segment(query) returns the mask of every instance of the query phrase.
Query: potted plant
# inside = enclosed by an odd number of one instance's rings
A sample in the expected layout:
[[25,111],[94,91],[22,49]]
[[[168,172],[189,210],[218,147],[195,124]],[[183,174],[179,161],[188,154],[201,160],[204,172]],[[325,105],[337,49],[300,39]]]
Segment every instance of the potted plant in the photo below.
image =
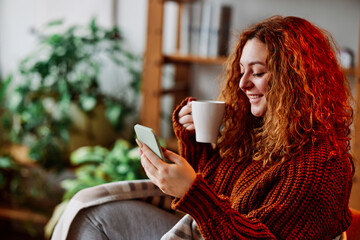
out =
[[[127,129],[126,125],[137,120],[139,90],[141,70],[141,59],[129,51],[123,38],[118,28],[107,29],[99,26],[94,18],[87,26],[75,26],[65,27],[63,21],[55,21],[48,24],[42,32],[33,31],[39,37],[39,43],[35,50],[20,63],[18,72],[13,74],[0,82],[0,115],[1,119],[0,150],[0,177],[1,199],[13,201],[15,197],[15,205],[32,202],[39,207],[44,206],[42,199],[49,199],[49,195],[54,196],[50,201],[58,203],[63,195],[63,189],[59,195],[47,192],[54,188],[45,186],[52,179],[60,179],[57,175],[48,176],[47,174],[56,174],[70,165],[69,154],[80,145],[71,147],[71,139],[79,140],[79,132],[85,129],[85,139],[94,139],[90,145],[103,144],[95,137],[96,131],[105,132],[107,126],[111,125],[110,133],[117,133],[113,136],[105,135],[109,140],[105,145],[109,146]],[[112,64],[122,72],[115,77],[117,82],[122,84],[122,89],[115,95],[107,94],[101,89],[100,80],[104,65]],[[124,136],[128,141],[134,141],[133,132]],[[54,204],[46,209],[46,214],[51,215]],[[89,141],[82,144],[89,145]],[[94,123],[95,120],[101,123]]]
[[[5,95],[2,117],[2,125],[5,130],[3,139],[12,145],[26,145],[29,149],[29,158],[36,162],[41,166],[47,169],[55,168],[60,169],[66,166],[69,152],[70,131],[74,126],[74,121],[83,115],[90,119],[99,115],[96,111],[99,107],[103,112],[102,113],[113,126],[115,131],[119,131],[123,128],[127,118],[131,115],[136,118],[141,67],[139,58],[127,50],[124,41],[118,28],[105,29],[99,26],[94,18],[88,26],[71,26],[62,31],[57,29],[64,26],[62,21],[55,21],[48,24],[43,33],[35,32],[41,41],[35,51],[23,60],[19,67],[19,74],[13,76],[9,79],[16,80],[15,87]],[[113,63],[124,73],[117,81],[126,83],[120,92],[115,96],[104,94],[101,89],[99,79],[104,62]]]

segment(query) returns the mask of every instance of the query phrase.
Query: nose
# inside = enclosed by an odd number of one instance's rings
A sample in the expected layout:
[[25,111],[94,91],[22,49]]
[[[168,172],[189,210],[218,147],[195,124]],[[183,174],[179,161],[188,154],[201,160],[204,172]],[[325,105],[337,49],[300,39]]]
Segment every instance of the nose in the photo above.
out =
[[249,89],[253,87],[253,82],[251,80],[251,75],[249,73],[245,72],[240,79],[239,84],[240,89],[242,89],[244,91]]

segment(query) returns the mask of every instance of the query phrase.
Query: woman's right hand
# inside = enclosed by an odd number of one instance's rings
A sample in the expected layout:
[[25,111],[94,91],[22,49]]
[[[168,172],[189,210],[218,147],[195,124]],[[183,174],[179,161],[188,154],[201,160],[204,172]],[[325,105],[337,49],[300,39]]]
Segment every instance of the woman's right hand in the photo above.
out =
[[183,106],[179,112],[178,117],[179,115],[179,122],[182,126],[188,130],[193,130],[195,129],[194,126],[192,112],[192,106],[191,101],[195,100],[193,99],[195,98],[189,98],[187,103],[184,107]]

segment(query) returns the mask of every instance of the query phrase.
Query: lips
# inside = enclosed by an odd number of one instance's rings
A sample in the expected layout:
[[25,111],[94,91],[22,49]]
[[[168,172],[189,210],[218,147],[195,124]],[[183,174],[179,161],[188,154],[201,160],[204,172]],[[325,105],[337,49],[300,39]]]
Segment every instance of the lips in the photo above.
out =
[[249,101],[251,104],[255,104],[260,103],[263,96],[263,94],[250,94],[252,95],[247,95],[249,99]]
[[260,95],[247,95],[249,99],[255,99],[260,98],[264,95],[258,94]]

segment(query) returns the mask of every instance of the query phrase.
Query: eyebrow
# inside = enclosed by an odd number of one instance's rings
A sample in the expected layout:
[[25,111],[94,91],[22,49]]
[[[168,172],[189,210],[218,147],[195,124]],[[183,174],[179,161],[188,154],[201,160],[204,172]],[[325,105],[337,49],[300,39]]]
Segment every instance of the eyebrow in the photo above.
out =
[[[247,65],[252,66],[258,64],[265,66],[265,63],[260,61],[253,61],[251,62]],[[243,66],[243,65],[240,61],[240,65]]]

